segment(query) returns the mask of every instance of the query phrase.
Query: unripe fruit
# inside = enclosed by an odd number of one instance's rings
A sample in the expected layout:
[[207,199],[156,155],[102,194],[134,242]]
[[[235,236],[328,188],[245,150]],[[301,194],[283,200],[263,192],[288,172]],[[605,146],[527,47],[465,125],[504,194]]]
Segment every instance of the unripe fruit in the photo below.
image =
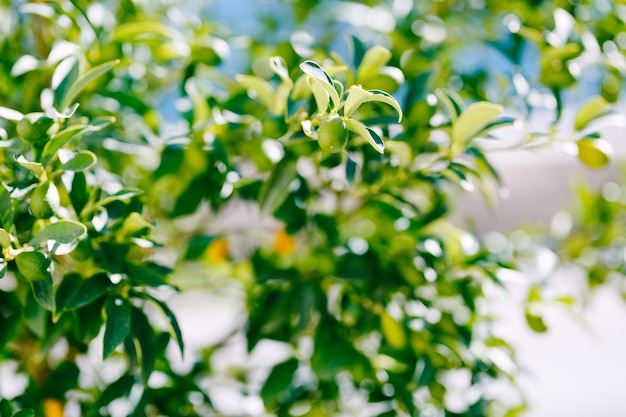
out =
[[17,123],[17,132],[19,137],[24,140],[31,143],[43,143],[49,140],[48,130],[54,123],[53,119],[40,112],[28,113]]
[[348,132],[346,124],[341,117],[332,117],[323,121],[320,126],[318,132],[318,142],[321,149],[327,152],[334,153],[340,152],[342,150],[346,147],[348,140]]

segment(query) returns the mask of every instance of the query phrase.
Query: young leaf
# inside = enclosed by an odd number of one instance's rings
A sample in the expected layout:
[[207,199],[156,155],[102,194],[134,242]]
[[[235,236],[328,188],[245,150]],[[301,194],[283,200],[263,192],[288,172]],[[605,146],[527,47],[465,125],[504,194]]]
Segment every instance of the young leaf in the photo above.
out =
[[604,98],[600,97],[596,97],[591,100],[584,105],[579,111],[577,115],[575,120],[574,127],[577,130],[582,130],[592,121],[610,113],[607,102]]
[[163,38],[175,40],[185,38],[182,34],[171,27],[158,22],[143,21],[141,22],[126,23],[116,28],[113,35],[113,40],[128,41],[132,41],[138,38]]
[[545,333],[548,329],[542,317],[533,314],[526,310],[525,316],[527,323],[532,330],[538,333]]
[[318,110],[318,112],[322,113],[326,111],[330,102],[330,98],[326,88],[324,88],[322,82],[314,78],[308,77],[307,81],[310,88],[313,93],[316,103]]
[[52,278],[49,268],[51,264],[50,259],[40,252],[22,252],[16,256],[15,260],[19,271],[31,284],[35,299],[45,308],[51,311],[55,310],[55,302]]
[[27,169],[35,174],[35,175],[40,176],[44,171],[42,164],[36,162],[32,162],[25,159],[24,156],[20,155],[18,156],[14,156],[15,161],[21,166]]
[[274,56],[269,59],[271,69],[280,77],[283,83],[287,85],[290,90],[293,86],[293,82],[290,77],[287,68],[284,58],[278,56]]
[[436,90],[434,94],[447,112],[450,119],[453,123],[459,116],[462,112],[465,105],[463,101],[459,95],[455,91],[447,89],[440,89]]
[[[80,62],[75,56],[71,56],[57,66],[52,78],[53,82],[54,95],[54,106],[64,111],[65,109],[60,107],[60,106],[67,91],[72,84],[78,79],[80,72]],[[63,79],[57,83],[58,85],[54,84],[57,79],[64,75]],[[65,74],[61,74],[60,71],[65,71]],[[68,64],[72,67],[67,68]]]
[[386,47],[378,45],[367,50],[357,70],[357,81],[362,82],[376,75],[381,68],[391,59],[392,54]]
[[486,102],[479,102],[471,105],[454,121],[452,129],[452,140],[454,144],[466,145],[482,130],[502,114],[503,108],[498,105]]
[[297,172],[297,158],[286,155],[274,168],[268,179],[263,185],[260,192],[259,199],[259,203],[262,213],[267,214],[274,213],[284,201],[289,193],[289,184],[296,178]]
[[334,108],[338,107],[340,100],[339,96],[334,86],[333,79],[322,69],[320,65],[312,61],[305,61],[299,65],[303,72],[314,79],[319,81],[321,86],[326,90],[330,98]]
[[398,122],[402,121],[402,110],[399,104],[393,96],[385,92],[378,90],[371,90],[367,91],[358,86],[352,86],[349,91],[344,107],[344,115],[349,118],[360,106],[362,104],[366,102],[378,102],[387,104],[394,108],[398,114]]
[[366,127],[363,123],[354,119],[346,119],[345,122],[348,129],[352,131],[365,138],[376,151],[382,154],[384,153],[385,145],[382,139],[378,135],[378,134],[371,129]]
[[115,349],[129,334],[131,325],[131,306],[127,301],[116,295],[112,295],[107,299],[105,307],[106,319],[106,325],[103,344],[103,359],[106,359]]
[[60,105],[58,110],[63,111],[71,105],[73,101],[90,83],[110,70],[120,62],[120,60],[113,60],[100,65],[91,69],[80,77],[68,88],[60,102]]
[[46,225],[42,230],[33,237],[29,243],[32,247],[37,247],[46,241],[53,240],[62,244],[69,244],[73,243],[77,240],[83,238],[87,233],[87,228],[82,224],[78,222],[70,220],[60,220],[57,222]]
[[582,163],[591,168],[601,168],[607,165],[610,161],[613,151],[612,147],[609,142],[604,139],[587,137],[578,141],[577,143],[578,151],[578,158]]

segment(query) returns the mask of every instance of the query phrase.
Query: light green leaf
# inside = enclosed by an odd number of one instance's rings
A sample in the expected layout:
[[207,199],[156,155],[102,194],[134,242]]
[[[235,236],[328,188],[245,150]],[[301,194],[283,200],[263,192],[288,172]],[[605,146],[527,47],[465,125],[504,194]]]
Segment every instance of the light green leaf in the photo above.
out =
[[43,168],[42,164],[36,162],[32,162],[25,159],[24,156],[20,155],[19,156],[15,156],[15,160],[18,164],[32,172],[36,175],[39,176],[44,172],[44,168]]
[[115,201],[120,201],[127,200],[136,196],[143,194],[143,190],[127,188],[119,191],[114,194],[108,196],[99,201],[95,205],[96,207],[103,206]]
[[32,247],[37,247],[48,240],[52,240],[62,244],[70,244],[86,236],[87,232],[87,228],[81,223],[71,220],[60,220],[57,222],[46,225],[42,230],[33,237],[29,243]]
[[386,143],[387,148],[390,152],[392,154],[396,156],[400,162],[400,165],[405,167],[410,165],[413,160],[413,152],[411,148],[408,143],[401,141],[397,141],[391,140]]
[[0,184],[0,223],[5,230],[12,230],[13,226],[13,207],[11,198],[10,194],[3,184]]
[[235,76],[236,80],[240,85],[248,90],[254,91],[259,99],[263,104],[263,105],[269,109],[273,109],[274,96],[272,88],[270,84],[265,80],[259,77],[250,75],[243,75],[239,74]]
[[399,104],[393,96],[385,92],[378,90],[365,90],[359,86],[352,86],[349,90],[347,98],[344,107],[344,115],[349,118],[360,106],[362,104],[366,102],[379,102],[387,104],[393,107],[398,114],[398,122],[400,122],[402,118],[402,110]]
[[270,61],[270,66],[275,73],[280,77],[283,83],[287,85],[290,90],[293,86],[293,82],[290,77],[284,58],[279,56],[275,56],[270,58],[269,63]]
[[582,130],[592,121],[610,113],[607,101],[601,97],[597,97],[592,99],[583,106],[579,111],[577,115],[575,120],[574,127],[577,130]]
[[612,147],[609,142],[603,139],[587,137],[578,141],[577,143],[578,151],[578,158],[582,163],[591,168],[601,168],[607,165],[610,161],[613,151]]
[[517,120],[511,117],[502,116],[493,121],[489,123],[473,136],[477,138],[483,138],[487,136],[487,134],[494,130],[514,125]]
[[62,100],[60,102],[60,106],[58,110],[63,111],[69,107],[77,96],[93,81],[103,75],[110,70],[120,62],[118,58],[117,60],[110,61],[95,67],[91,69],[78,78],[67,90],[64,95]]
[[115,349],[129,334],[131,325],[131,306],[126,300],[116,295],[108,296],[105,307],[106,317],[106,325],[103,343],[103,359],[106,359]]
[[451,122],[454,122],[462,112],[465,105],[463,101],[459,95],[455,91],[447,89],[437,89],[434,94],[437,98],[439,102],[444,108],[447,112],[450,118]]
[[[333,105],[333,108],[337,108],[340,102],[340,98],[334,86],[333,79],[322,69],[320,65],[312,61],[306,61],[300,64],[302,71],[315,80],[319,81],[320,85],[325,89],[329,96]],[[311,86],[311,83],[308,84]]]
[[475,138],[475,136],[498,117],[502,114],[503,108],[498,105],[486,102],[479,102],[471,105],[454,121],[452,129],[452,143],[465,145]]
[[85,131],[88,127],[88,125],[82,124],[75,124],[77,125],[72,125],[62,130],[53,136],[50,141],[47,142],[43,150],[41,159],[44,166],[48,166],[55,156],[57,151],[75,137]]
[[0,106],[0,118],[1,118],[12,121],[17,122],[23,119],[24,115],[20,112],[6,107]]
[[11,246],[11,236],[5,229],[1,228],[0,229],[0,246],[3,248],[10,248]]
[[83,171],[91,167],[96,163],[97,159],[95,155],[90,151],[84,150],[76,154],[76,156],[64,164],[60,166],[59,170],[66,171]]
[[392,55],[388,49],[382,46],[378,45],[367,50],[357,70],[357,81],[362,82],[376,75],[381,68],[389,61]]
[[313,93],[317,106],[318,112],[322,113],[326,111],[330,102],[330,99],[327,90],[323,86],[322,82],[314,78],[308,77],[307,81],[310,88]]
[[286,155],[274,168],[268,179],[262,186],[259,197],[259,203],[262,213],[267,214],[274,213],[284,201],[289,193],[289,186],[296,177],[297,173],[297,158]]
[[182,34],[171,27],[158,22],[147,22],[136,22],[123,24],[115,29],[113,36],[113,40],[130,41],[141,39],[158,38],[163,38],[175,40],[182,40],[185,38]]
[[[71,56],[58,65],[52,78],[53,79],[54,97],[54,105],[62,110],[66,110],[60,106],[70,86],[76,82],[80,74],[80,62],[75,56]],[[54,80],[63,77],[55,88]],[[71,64],[69,69],[67,64]],[[64,71],[64,74],[60,73]]]
[[345,119],[346,126],[352,131],[365,138],[376,151],[382,154],[384,153],[385,145],[383,141],[372,129],[368,128],[362,123],[354,119]]
[[525,316],[527,323],[532,330],[538,333],[545,333],[548,329],[542,317],[535,315],[526,310]]

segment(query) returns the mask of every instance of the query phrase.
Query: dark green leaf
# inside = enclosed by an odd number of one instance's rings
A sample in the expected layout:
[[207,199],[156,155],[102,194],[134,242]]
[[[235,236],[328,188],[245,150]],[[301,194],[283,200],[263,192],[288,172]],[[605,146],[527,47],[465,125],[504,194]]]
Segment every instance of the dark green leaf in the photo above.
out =
[[170,333],[175,337],[180,351],[182,356],[184,353],[184,343],[181,331],[175,316],[168,306],[165,303],[146,293],[135,293],[136,296],[146,299],[154,304],[159,308],[166,318],[168,322],[170,329]]
[[147,383],[149,377],[153,370],[157,355],[156,347],[157,343],[154,331],[147,318],[143,312],[136,308],[132,308],[132,334],[139,344],[141,351],[141,370],[144,383]]
[[127,274],[130,281],[137,285],[145,285],[156,288],[167,284],[165,278],[165,276],[155,269],[150,267],[150,265],[145,266],[131,263],[126,263],[124,267],[124,272]]
[[72,295],[66,301],[64,307],[69,310],[80,308],[92,303],[99,298],[105,295],[112,290],[114,286],[108,277],[106,273],[101,273],[93,276],[93,277],[86,279],[81,279],[80,285]]
[[103,359],[106,359],[125,338],[130,333],[131,319],[131,305],[125,300],[117,295],[113,295],[108,298],[105,306],[106,318],[106,325],[103,344]]
[[30,409],[24,409],[19,411],[17,411],[14,415],[13,413],[13,417],[35,417],[35,413],[34,410]]
[[[79,60],[72,56],[73,57],[67,58],[73,61],[73,64],[62,80],[59,84],[54,90],[54,104],[56,108],[62,111],[66,109],[60,107],[69,87],[77,80],[80,73],[80,66]],[[63,68],[63,65],[58,65],[56,73],[59,68]]]
[[13,227],[13,209],[10,195],[9,193],[3,184],[0,184],[0,222],[3,228],[8,231],[11,231]]
[[274,408],[284,401],[289,394],[289,389],[292,383],[294,375],[298,367],[298,360],[293,358],[275,366],[270,373],[262,387],[260,393],[262,399],[267,408]]

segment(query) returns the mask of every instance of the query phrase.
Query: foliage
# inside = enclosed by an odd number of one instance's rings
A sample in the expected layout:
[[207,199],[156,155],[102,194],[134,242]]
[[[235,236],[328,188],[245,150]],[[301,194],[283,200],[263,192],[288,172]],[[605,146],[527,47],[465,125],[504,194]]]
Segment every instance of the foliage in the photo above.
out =
[[[572,149],[583,164],[596,169],[608,164],[611,146],[601,137],[602,128],[616,117],[611,105],[618,99],[624,66],[622,22],[626,5],[619,2],[459,1],[275,2],[267,10],[248,4],[262,26],[245,32],[247,8],[228,26],[212,21],[213,11],[192,2],[8,2],[0,1],[0,245],[2,249],[0,301],[1,366],[16,364],[16,379],[25,378],[23,391],[0,403],[0,415],[64,415],[307,415],[513,416],[525,409],[522,396],[511,403],[492,393],[498,383],[516,391],[515,351],[494,332],[493,320],[485,306],[493,289],[505,290],[499,274],[529,254],[519,250],[495,250],[449,217],[458,192],[480,190],[489,199],[502,185],[486,154],[497,147]],[[167,299],[174,291],[200,288],[229,294],[246,303],[246,322],[217,344],[190,351]],[[589,263],[589,256],[621,249],[620,205],[606,196],[594,198],[579,231],[560,235],[549,244],[566,259],[585,264],[592,284],[603,284],[609,270],[623,271],[623,262]],[[286,352],[267,359],[261,369],[220,367],[216,362],[242,340],[251,356],[270,340]],[[545,300],[541,286],[531,287],[525,315],[532,330],[547,330],[536,305]],[[211,386],[230,386],[251,410],[230,411]],[[550,128],[539,132],[529,121],[538,113],[550,114]],[[449,387],[450,377],[464,380],[466,391],[460,396]]]

